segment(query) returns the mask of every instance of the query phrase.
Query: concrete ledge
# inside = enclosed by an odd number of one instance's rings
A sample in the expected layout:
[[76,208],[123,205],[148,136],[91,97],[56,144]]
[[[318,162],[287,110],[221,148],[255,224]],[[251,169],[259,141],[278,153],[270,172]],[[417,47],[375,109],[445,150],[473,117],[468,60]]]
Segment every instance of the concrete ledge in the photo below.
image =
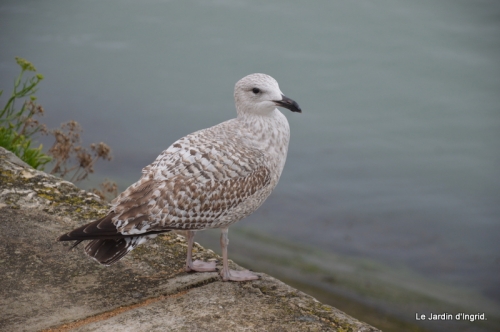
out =
[[[2,267],[0,281],[0,325],[4,331],[147,331],[337,331],[379,331],[334,308],[323,304],[311,297],[265,274],[258,281],[241,283],[222,282],[217,273],[184,273],[184,263],[187,245],[183,237],[174,233],[167,233],[138,248],[113,267],[103,267],[85,256],[81,247],[68,251],[70,244],[57,242],[56,238],[64,232],[104,214],[107,208],[95,195],[85,192],[68,182],[30,168],[4,149],[0,148],[0,263]],[[194,253],[196,258],[221,260],[214,252],[196,244]],[[231,262],[235,269],[242,268]]]

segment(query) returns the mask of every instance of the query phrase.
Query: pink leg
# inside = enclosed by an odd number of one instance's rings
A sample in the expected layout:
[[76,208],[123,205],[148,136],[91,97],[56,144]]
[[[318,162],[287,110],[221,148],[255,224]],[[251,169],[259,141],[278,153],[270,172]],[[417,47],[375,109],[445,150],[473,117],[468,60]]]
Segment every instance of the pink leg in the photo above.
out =
[[227,248],[229,243],[228,236],[228,228],[223,228],[221,232],[221,237],[220,241],[222,250],[223,258],[223,269],[221,275],[224,281],[245,281],[261,279],[259,278],[261,277],[253,273],[248,270],[242,271],[230,270],[228,266],[228,259]]
[[194,237],[195,233],[194,231],[187,231],[187,238],[188,246],[187,250],[186,271],[188,272],[192,271],[201,272],[211,272],[216,271],[216,262],[205,262],[198,260],[192,261],[192,249],[194,241]]

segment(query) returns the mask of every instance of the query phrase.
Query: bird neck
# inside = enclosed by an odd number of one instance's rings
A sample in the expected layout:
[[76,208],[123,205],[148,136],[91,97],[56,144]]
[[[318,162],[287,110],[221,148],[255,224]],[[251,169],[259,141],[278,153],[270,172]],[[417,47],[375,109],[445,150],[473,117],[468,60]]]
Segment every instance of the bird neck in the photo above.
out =
[[280,174],[286,158],[290,136],[290,131],[288,122],[286,118],[278,109],[275,109],[267,115],[251,114],[239,114],[237,120],[241,121],[251,137],[252,142],[264,153],[278,158],[274,158],[279,164],[274,165]]

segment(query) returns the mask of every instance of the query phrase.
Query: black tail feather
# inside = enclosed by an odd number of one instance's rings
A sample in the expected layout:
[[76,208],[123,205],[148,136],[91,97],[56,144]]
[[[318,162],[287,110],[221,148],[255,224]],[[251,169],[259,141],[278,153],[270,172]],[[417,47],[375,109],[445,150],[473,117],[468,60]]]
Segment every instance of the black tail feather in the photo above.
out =
[[127,241],[123,238],[119,239],[102,239],[90,241],[85,247],[85,251],[87,255],[91,257],[100,263],[106,265],[110,265],[116,262],[125,256],[132,248],[128,249]]
[[84,240],[104,238],[119,238],[124,236],[118,232],[117,227],[113,224],[112,220],[115,215],[114,213],[110,213],[104,217],[75,229],[63,235],[58,238],[59,241]]
[[85,246],[85,250],[86,254],[102,264],[107,265],[111,265],[117,262],[136,247],[150,239],[155,238],[158,234],[150,234],[148,235],[144,235],[120,238],[121,239],[99,239],[91,241]]
[[118,261],[129,252],[139,245],[156,236],[160,233],[168,232],[169,230],[152,231],[141,234],[122,234],[113,222],[113,219],[116,215],[113,211],[104,217],[75,229],[59,237],[58,241],[76,241],[70,249],[71,250],[83,241],[87,240],[91,240],[85,247],[85,253],[101,264],[110,265]]
[[74,248],[80,244],[83,240],[76,240],[78,241],[74,241],[76,242],[70,247],[68,251],[72,250]]

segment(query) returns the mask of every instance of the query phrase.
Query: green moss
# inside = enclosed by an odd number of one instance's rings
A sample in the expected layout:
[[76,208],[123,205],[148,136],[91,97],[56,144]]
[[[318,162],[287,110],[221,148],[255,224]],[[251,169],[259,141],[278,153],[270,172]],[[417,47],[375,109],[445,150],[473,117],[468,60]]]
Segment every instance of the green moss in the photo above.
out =
[[3,169],[1,169],[0,172],[0,176],[1,176],[5,179],[2,179],[7,181],[12,178],[13,174],[13,172],[9,170]]
[[[26,169],[9,163],[9,159],[6,159],[3,167],[0,171],[1,184],[0,189],[12,190],[12,192],[6,192],[2,198],[5,204],[14,209],[19,209],[20,200],[27,200],[35,206],[38,205],[44,211],[74,218],[87,220],[99,218],[107,211],[108,207],[97,199],[86,194],[82,194],[81,190],[75,186],[55,177],[38,173],[32,169]],[[26,191],[32,192],[36,195],[26,195]],[[27,172],[34,176],[26,176]],[[16,193],[18,192],[25,192],[21,195]]]
[[43,193],[37,193],[38,196],[44,198],[48,200],[53,200],[53,196]]

